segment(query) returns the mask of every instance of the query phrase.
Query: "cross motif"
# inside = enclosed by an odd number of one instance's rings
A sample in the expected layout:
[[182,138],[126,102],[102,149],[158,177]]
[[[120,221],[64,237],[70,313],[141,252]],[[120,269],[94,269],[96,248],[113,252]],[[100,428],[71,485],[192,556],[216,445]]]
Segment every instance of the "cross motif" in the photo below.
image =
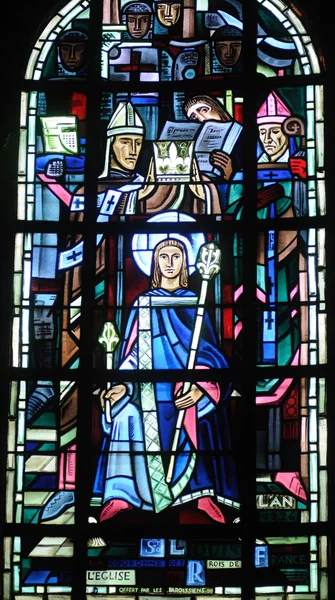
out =
[[66,258],[67,261],[76,261],[78,257],[82,255],[82,252],[80,251],[76,252],[74,249],[71,255],[67,255]]
[[273,315],[272,317],[272,313],[269,311],[268,310],[267,315],[268,315],[266,319],[265,318],[265,322],[268,326],[267,328],[268,330],[272,329],[272,325],[274,322],[275,321]]
[[75,197],[72,204],[73,207],[78,209],[82,207],[83,205],[83,200],[81,198],[77,197]]
[[269,174],[264,173],[264,178],[268,178],[267,177],[271,180],[272,180],[278,177],[278,174],[275,173],[271,170]]
[[266,279],[266,290],[268,295],[271,296],[272,292],[273,294],[275,284],[273,280],[270,276],[267,276]]
[[108,199],[106,203],[106,209],[109,211],[111,207],[115,202],[115,199],[116,198],[112,197]]

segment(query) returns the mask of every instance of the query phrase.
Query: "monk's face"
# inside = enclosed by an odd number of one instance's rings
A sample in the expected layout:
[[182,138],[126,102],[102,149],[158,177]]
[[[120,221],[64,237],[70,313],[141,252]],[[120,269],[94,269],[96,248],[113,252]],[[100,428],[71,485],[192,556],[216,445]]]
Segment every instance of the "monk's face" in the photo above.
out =
[[81,42],[65,42],[65,41],[59,44],[59,53],[62,65],[70,72],[75,72],[83,66],[85,54],[85,44]]
[[242,40],[227,40],[225,41],[217,41],[215,44],[215,49],[217,57],[219,61],[223,66],[230,67],[234,67],[238,62],[241,56],[242,44]]
[[148,32],[150,25],[150,18],[151,20],[150,14],[134,13],[135,14],[128,13],[126,19],[126,24],[128,32],[132,38],[140,39],[144,37]]
[[180,2],[158,2],[157,5],[157,16],[158,20],[162,25],[166,27],[170,27],[176,24],[180,16],[181,6]]
[[117,164],[117,166],[123,170],[130,171],[134,171],[142,146],[143,136],[133,134],[129,135],[116,135],[112,148],[112,160],[114,159]]
[[168,279],[172,279],[177,278],[180,274],[182,267],[183,260],[182,251],[178,247],[172,246],[167,246],[162,248],[159,252],[158,257],[158,262],[159,266],[162,276]]

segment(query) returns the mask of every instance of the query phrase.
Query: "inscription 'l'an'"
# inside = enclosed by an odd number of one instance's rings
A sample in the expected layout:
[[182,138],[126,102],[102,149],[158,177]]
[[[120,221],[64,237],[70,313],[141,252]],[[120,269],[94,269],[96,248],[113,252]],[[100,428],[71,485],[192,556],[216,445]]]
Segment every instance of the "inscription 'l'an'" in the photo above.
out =
[[296,509],[296,499],[292,497],[287,495],[273,494],[262,494],[256,496],[256,505],[258,509]]

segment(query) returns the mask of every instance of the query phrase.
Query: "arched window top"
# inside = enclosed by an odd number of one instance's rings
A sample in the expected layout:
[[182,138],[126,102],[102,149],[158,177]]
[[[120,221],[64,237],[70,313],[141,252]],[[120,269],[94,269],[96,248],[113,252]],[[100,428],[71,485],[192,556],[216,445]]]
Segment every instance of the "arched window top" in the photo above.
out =
[[[244,72],[241,50],[244,38],[243,25],[243,2],[232,0],[221,2],[213,0],[184,0],[162,2],[151,0],[145,2],[104,0],[102,22],[101,79],[120,81],[129,81],[134,52],[138,53],[136,61],[144,64],[143,68],[137,67],[141,74],[138,81],[160,82],[168,80],[215,79],[232,76],[242,76]],[[324,68],[322,55],[316,48],[303,15],[299,9],[280,0],[258,0],[257,47],[257,72],[265,77],[289,75],[307,75],[320,73]],[[85,51],[88,39],[88,30],[90,18],[90,0],[72,0],[59,10],[50,20],[36,42],[30,56],[25,75],[28,80],[50,79],[61,76],[68,77],[86,78],[87,72]],[[171,52],[166,52],[166,46],[174,50],[175,58]]]
[[[71,0],[52,17],[46,26],[36,42],[29,58],[25,74],[25,79],[40,80],[43,70],[47,64],[58,45],[60,40],[66,32],[73,31],[73,21],[80,21],[86,31],[89,18],[89,6],[90,2],[87,0]],[[79,32],[83,31],[80,27]]]

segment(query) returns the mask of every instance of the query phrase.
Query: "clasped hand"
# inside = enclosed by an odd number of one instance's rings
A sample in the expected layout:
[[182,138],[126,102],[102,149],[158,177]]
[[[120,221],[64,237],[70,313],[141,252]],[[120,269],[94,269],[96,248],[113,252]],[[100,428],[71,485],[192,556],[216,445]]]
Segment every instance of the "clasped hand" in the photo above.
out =
[[203,391],[195,384],[192,384],[190,388],[186,393],[182,394],[182,386],[175,396],[174,403],[177,409],[180,410],[188,408],[196,404],[204,395]]
[[103,413],[105,409],[105,402],[108,401],[112,407],[126,395],[127,390],[125,385],[121,383],[122,384],[117,384],[113,385],[110,389],[106,390],[102,390],[100,394],[100,401]]

